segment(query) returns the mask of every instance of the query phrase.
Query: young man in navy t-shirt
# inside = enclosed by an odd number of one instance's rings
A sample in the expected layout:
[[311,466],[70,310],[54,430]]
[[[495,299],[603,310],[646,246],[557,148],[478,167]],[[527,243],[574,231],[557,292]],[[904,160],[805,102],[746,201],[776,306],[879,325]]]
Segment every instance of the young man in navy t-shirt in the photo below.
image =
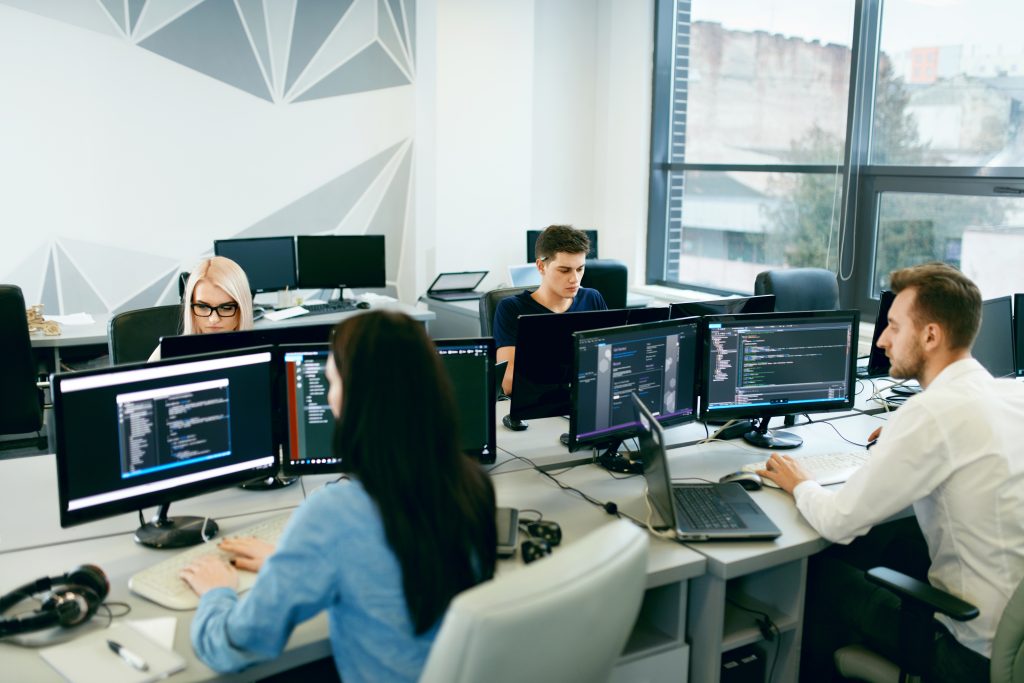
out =
[[568,226],[553,225],[542,231],[537,240],[535,249],[536,265],[541,274],[541,284],[537,289],[506,298],[498,304],[493,323],[493,335],[496,341],[498,362],[508,361],[502,385],[503,391],[511,395],[516,344],[518,333],[518,319],[520,315],[606,310],[607,306],[598,290],[580,287],[590,243],[586,233]]

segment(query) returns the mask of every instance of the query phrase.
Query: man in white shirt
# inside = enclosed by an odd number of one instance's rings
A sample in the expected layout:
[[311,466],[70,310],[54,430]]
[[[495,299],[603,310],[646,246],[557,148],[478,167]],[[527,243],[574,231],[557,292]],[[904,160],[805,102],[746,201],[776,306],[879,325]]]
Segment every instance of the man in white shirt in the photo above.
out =
[[[916,379],[925,391],[909,399],[887,422],[868,462],[838,490],[827,489],[808,479],[794,459],[774,454],[761,473],[794,495],[798,509],[822,537],[845,545],[911,504],[928,547],[930,583],[979,607],[980,617],[963,623],[941,618],[936,654],[959,680],[986,680],[993,636],[1004,607],[1024,574],[1024,385],[1011,380],[996,380],[970,355],[970,349],[980,324],[981,298],[977,287],[956,269],[935,262],[893,272],[890,286],[896,294],[885,330],[877,343],[891,360],[891,373],[894,378]],[[878,625],[879,614],[868,617],[863,603],[853,620],[862,619],[861,627],[891,630]],[[864,600],[874,599],[873,591],[864,594]],[[879,634],[864,633],[869,641]]]

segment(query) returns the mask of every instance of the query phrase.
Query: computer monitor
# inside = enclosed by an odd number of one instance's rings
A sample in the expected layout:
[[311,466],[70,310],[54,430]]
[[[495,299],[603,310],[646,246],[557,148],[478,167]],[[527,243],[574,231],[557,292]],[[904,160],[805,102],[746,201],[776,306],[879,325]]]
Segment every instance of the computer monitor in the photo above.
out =
[[696,365],[699,342],[699,317],[680,319],[574,333],[574,375],[570,417],[569,450],[587,446],[607,448],[607,455],[614,454],[622,440],[636,435],[637,423],[631,396],[635,392],[663,426],[669,426],[694,421],[697,410]]
[[325,369],[330,355],[329,343],[283,345],[278,348],[277,365],[279,372],[276,394],[284,415],[282,471],[288,475],[337,472],[340,460],[334,456],[333,444],[335,420],[328,402],[328,382]]
[[[526,246],[526,261],[533,263],[536,261],[536,242],[542,230],[528,230],[526,234],[527,245]],[[583,230],[586,234],[590,242],[590,248],[585,258],[594,259],[598,258],[598,234],[596,230]]]
[[1014,325],[1015,355],[1016,373],[1018,377],[1024,376],[1024,310],[1021,309],[1024,304],[1024,294],[1018,293],[1014,295]]
[[855,396],[855,365],[858,334],[859,311],[821,311],[709,316],[703,319],[703,351],[701,401],[701,418],[741,419],[760,418],[757,428],[743,435],[745,440],[758,447],[779,449],[799,446],[802,440],[795,435],[768,431],[768,421],[771,416],[852,409]]
[[1013,353],[1012,303],[1010,295],[983,301],[981,325],[971,351],[972,356],[979,362],[995,377],[1015,376],[1016,372]]
[[627,325],[633,325],[654,322],[664,321],[669,319],[670,308],[666,306],[650,306],[652,307],[631,308],[625,309],[627,314]]
[[890,370],[890,361],[884,350],[877,346],[878,340],[887,327],[889,311],[895,298],[895,294],[889,290],[882,290],[879,296],[879,306],[874,328],[866,371],[867,377],[880,377],[888,375]]
[[246,331],[238,331],[209,334],[178,335],[160,338],[161,358],[171,358],[268,345],[320,343],[328,342],[336,322],[302,325],[269,325]]
[[179,547],[207,540],[217,532],[216,522],[202,517],[167,517],[169,503],[253,478],[277,466],[272,433],[271,350],[266,348],[237,353],[120,366],[51,376],[57,441],[56,456],[61,525],[66,527],[159,504],[159,515],[136,531],[136,542],[157,547]]
[[218,240],[214,242],[214,255],[226,257],[236,262],[246,274],[250,289],[255,293],[292,289],[297,287],[295,238],[291,236],[254,238]]
[[495,378],[494,373],[495,343],[492,337],[485,338],[435,339],[434,343],[451,380],[458,414],[460,429],[460,442],[464,452],[485,464],[494,463],[496,456]]
[[298,283],[300,288],[386,287],[385,264],[385,237],[381,235],[328,235],[324,236],[297,236]]
[[693,316],[756,313],[768,313],[774,311],[775,298],[774,294],[745,297],[735,297],[725,299],[671,303],[669,318],[683,318]]
[[513,374],[513,389],[511,397],[510,418],[516,420],[568,415],[571,409],[570,387],[573,379],[573,332],[621,326],[626,323],[627,315],[625,309],[555,314],[520,315]]

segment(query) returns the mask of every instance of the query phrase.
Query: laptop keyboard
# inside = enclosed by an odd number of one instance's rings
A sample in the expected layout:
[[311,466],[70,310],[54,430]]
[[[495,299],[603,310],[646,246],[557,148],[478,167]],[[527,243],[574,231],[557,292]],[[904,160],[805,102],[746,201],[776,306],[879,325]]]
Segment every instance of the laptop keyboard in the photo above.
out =
[[685,519],[689,527],[693,529],[725,530],[730,529],[741,529],[747,527],[731,505],[723,500],[715,486],[708,486],[698,485],[694,486],[673,487],[673,493],[675,497],[677,513]]

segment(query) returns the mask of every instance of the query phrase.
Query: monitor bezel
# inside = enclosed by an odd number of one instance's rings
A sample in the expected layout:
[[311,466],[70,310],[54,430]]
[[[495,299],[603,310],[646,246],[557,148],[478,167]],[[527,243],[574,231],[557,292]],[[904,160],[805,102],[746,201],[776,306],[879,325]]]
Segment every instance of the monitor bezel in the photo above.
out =
[[[349,288],[373,288],[386,286],[386,271],[387,267],[385,235],[369,234],[365,235],[301,235],[296,237],[296,265],[298,284],[299,289],[331,289],[340,287]],[[363,281],[337,282],[315,279],[311,281],[309,275],[303,275],[302,262],[303,245],[311,245],[317,242],[324,246],[328,241],[332,241],[340,245],[344,242],[362,241],[368,244],[379,245],[379,255],[375,249],[374,256],[374,279]]]
[[[730,298],[675,302],[670,305],[669,319],[690,317],[694,316],[703,317],[710,315],[734,315],[752,313],[765,313],[774,311],[775,303],[775,294],[765,294]],[[750,312],[743,310],[738,311],[732,310],[724,310],[713,312],[700,312],[693,310],[686,310],[687,308],[704,305],[709,306],[721,306],[725,309],[729,309],[740,304],[744,309],[751,302],[758,305],[770,305],[770,311],[756,311]]]
[[1017,376],[1017,362],[1015,353],[1013,297],[1009,295],[982,300],[982,317],[979,326],[978,333],[972,343],[972,355],[978,360],[974,353],[974,347],[984,325],[985,317],[984,315],[986,307],[992,307],[1005,304],[1010,314],[1009,318],[1010,334],[1009,342],[1010,364],[1010,372],[1005,374],[995,375],[988,367],[984,368],[989,371],[994,377],[1001,378]]
[[897,295],[890,290],[882,290],[879,295],[879,305],[872,336],[871,345],[869,349],[868,360],[866,367],[867,377],[874,377],[887,376],[891,367],[891,363],[884,350],[877,346],[877,342],[888,325],[888,313]]
[[1015,364],[1016,375],[1020,377],[1024,376],[1024,309],[1024,293],[1015,293],[1013,296],[1013,340]]
[[486,401],[488,409],[488,454],[484,454],[481,449],[467,449],[463,448],[463,452],[483,464],[491,464],[495,462],[497,449],[496,438],[496,379],[494,370],[496,355],[496,345],[493,337],[467,337],[463,338],[445,338],[432,340],[439,352],[442,347],[449,347],[481,345],[487,346],[490,361],[486,367],[486,377],[489,396]]
[[[328,341],[337,322],[311,322],[310,324],[292,325],[263,325],[250,330],[236,330],[210,334],[173,335],[162,337],[160,341],[161,358],[175,358],[193,355],[235,350],[268,345],[277,346],[292,344],[313,344],[324,343],[314,338],[320,333],[324,333],[324,341]],[[294,340],[278,341],[278,337],[300,337]],[[212,346],[214,349],[205,349],[204,346]],[[309,331],[309,337],[305,337],[305,331]],[[199,347],[198,350],[189,347]]]
[[[778,312],[705,316],[701,320],[702,350],[700,357],[701,371],[700,382],[700,420],[715,419],[755,419],[798,414],[848,411],[853,409],[856,397],[856,367],[860,312],[853,309],[843,310]],[[709,326],[718,323],[761,323],[778,321],[807,320],[833,320],[851,324],[851,333],[846,372],[846,399],[841,403],[805,403],[796,408],[791,404],[781,404],[777,406],[758,406],[754,409],[739,405],[711,410],[709,406],[707,377],[710,365],[711,341]]]
[[[694,325],[697,338],[693,356],[690,360],[694,367],[695,380],[690,389],[689,401],[694,410],[688,415],[677,415],[664,420],[657,418],[658,423],[665,428],[695,422],[698,418],[698,402],[699,394],[696,373],[699,369],[698,359],[702,350],[700,316],[645,323],[580,331],[573,333],[573,377],[578,378],[580,370],[580,343],[585,340],[618,332],[637,332],[654,331],[688,325]],[[620,425],[616,428],[591,437],[581,438],[578,433],[579,411],[579,381],[573,381],[571,389],[571,403],[569,437],[569,450],[574,451],[580,449],[636,436],[637,428],[636,422]]]
[[[83,378],[201,362],[250,355],[268,354],[266,366],[268,389],[273,390],[273,347],[265,346],[236,351],[198,355],[150,362],[123,364],[100,369],[50,374],[56,441],[55,456],[57,475],[60,521],[61,527],[68,527],[192,498],[213,491],[224,489],[276,471],[280,464],[280,454],[273,437],[273,428],[271,425],[271,465],[251,468],[177,487],[103,503],[78,510],[69,510],[69,484],[67,466],[67,435],[63,427],[66,418],[62,386],[64,382]],[[270,415],[273,420],[273,396],[269,395]]]
[[214,255],[233,258],[220,253],[220,245],[227,243],[256,242],[264,242],[279,241],[283,244],[287,242],[291,258],[291,281],[278,286],[254,288],[251,277],[246,273],[251,292],[255,294],[280,291],[288,289],[296,289],[298,285],[297,256],[297,250],[295,236],[269,236],[267,237],[233,238],[214,240]]

